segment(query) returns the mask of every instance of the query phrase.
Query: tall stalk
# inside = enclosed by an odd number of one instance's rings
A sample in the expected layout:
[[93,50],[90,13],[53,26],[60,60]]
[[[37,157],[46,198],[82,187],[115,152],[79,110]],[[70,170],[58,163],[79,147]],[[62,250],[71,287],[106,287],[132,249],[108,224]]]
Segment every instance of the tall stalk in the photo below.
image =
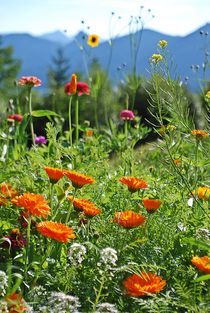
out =
[[34,129],[33,125],[32,112],[32,89],[30,86],[28,89],[28,98],[29,112],[30,126],[31,132],[32,142],[34,146],[35,144],[35,140]]

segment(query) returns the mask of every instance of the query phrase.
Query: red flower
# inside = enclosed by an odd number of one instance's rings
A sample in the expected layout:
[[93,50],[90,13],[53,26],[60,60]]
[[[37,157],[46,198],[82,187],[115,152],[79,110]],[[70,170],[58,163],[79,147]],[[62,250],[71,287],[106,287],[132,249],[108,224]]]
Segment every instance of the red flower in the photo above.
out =
[[12,120],[19,122],[21,122],[23,120],[23,116],[19,114],[10,114],[12,115],[8,115],[8,119],[9,121]]
[[42,81],[35,76],[22,76],[24,77],[20,77],[22,78],[18,80],[18,84],[22,86],[36,87],[41,86]]
[[67,95],[71,95],[76,93],[77,91],[78,96],[85,94],[89,95],[90,93],[90,88],[88,84],[84,82],[77,82],[75,73],[74,75],[73,73],[71,81],[66,83],[65,87],[64,85],[64,90]]
[[88,84],[84,82],[78,82],[77,85],[78,96],[80,96],[84,94],[89,95],[90,93],[90,88]]

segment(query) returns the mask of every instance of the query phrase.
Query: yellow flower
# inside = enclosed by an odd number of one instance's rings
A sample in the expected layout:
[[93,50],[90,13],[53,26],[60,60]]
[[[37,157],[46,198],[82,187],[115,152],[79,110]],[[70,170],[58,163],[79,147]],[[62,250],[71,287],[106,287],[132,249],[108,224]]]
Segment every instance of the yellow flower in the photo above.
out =
[[210,197],[210,187],[206,186],[202,186],[204,187],[199,187],[191,193],[194,195],[197,195],[198,198],[204,200],[204,201],[208,201]]
[[169,43],[165,40],[160,40],[158,44],[160,48],[164,49],[168,44]]
[[156,63],[156,64],[160,62],[161,60],[162,62],[163,56],[160,54],[153,54],[151,58],[150,57],[151,61],[151,62]]
[[206,93],[205,97],[208,99],[210,99],[210,90]]
[[88,36],[88,39],[87,44],[93,48],[98,46],[100,41],[100,37],[99,36],[95,34],[92,34]]

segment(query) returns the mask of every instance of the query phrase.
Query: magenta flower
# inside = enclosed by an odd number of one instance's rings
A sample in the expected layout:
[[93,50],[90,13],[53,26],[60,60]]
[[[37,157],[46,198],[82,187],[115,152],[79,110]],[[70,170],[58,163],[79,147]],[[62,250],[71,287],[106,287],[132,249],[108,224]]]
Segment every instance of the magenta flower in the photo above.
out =
[[120,118],[123,120],[133,120],[135,117],[134,113],[132,112],[134,111],[128,110],[124,110],[120,112]]
[[43,136],[37,136],[35,139],[35,144],[40,145],[45,144],[43,145],[47,144],[47,139]]

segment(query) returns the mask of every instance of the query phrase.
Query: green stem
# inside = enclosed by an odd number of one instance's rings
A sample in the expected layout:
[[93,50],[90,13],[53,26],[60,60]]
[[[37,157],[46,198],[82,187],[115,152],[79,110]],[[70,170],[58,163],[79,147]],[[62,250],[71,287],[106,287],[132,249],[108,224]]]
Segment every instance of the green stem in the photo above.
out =
[[33,125],[32,112],[32,95],[31,88],[29,88],[28,91],[28,98],[29,110],[30,126],[31,130],[32,142],[34,146],[35,144],[35,140],[34,129]]
[[68,224],[71,211],[72,205],[73,207],[73,203],[76,193],[77,189],[75,187],[74,191],[72,201],[71,201],[69,209],[66,217],[65,224]]
[[24,270],[24,280],[26,280],[28,267],[28,258],[29,250],[30,242],[30,238],[31,222],[31,217],[29,217],[28,220],[27,230],[26,245],[25,259]]
[[76,132],[76,145],[78,145],[79,135],[79,108],[78,101],[78,97],[76,97],[76,101],[75,112],[75,116]]
[[97,311],[96,310],[97,305],[101,296],[102,290],[105,282],[105,278],[103,275],[101,282],[98,292],[96,296],[95,303],[94,301],[93,308],[93,312]]
[[72,97],[70,94],[69,103],[69,137],[70,145],[72,148],[72,128],[71,113],[72,101]]

